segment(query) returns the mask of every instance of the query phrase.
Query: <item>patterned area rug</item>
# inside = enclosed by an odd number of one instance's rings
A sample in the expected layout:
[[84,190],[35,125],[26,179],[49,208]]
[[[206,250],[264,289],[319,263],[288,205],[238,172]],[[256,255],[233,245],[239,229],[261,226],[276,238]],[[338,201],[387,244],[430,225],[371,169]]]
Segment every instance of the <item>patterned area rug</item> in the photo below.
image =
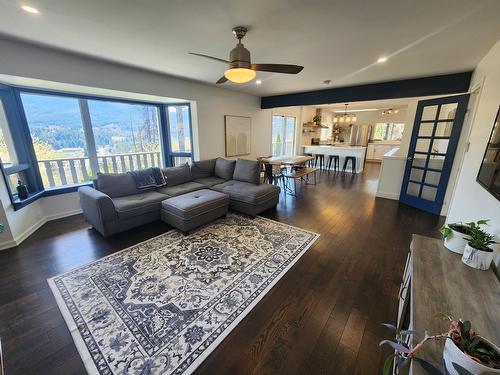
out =
[[88,372],[94,374],[190,374],[215,348],[315,241],[320,235],[260,217],[253,220],[232,214],[185,236],[174,230],[48,280],[52,290]]

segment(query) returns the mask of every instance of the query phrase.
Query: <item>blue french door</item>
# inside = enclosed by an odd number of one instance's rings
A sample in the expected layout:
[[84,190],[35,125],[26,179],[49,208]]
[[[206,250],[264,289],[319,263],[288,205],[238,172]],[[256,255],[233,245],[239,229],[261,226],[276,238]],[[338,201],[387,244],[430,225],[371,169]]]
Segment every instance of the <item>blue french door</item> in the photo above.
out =
[[469,96],[469,94],[420,101],[417,108],[400,196],[400,202],[439,215],[442,207],[465,115]]

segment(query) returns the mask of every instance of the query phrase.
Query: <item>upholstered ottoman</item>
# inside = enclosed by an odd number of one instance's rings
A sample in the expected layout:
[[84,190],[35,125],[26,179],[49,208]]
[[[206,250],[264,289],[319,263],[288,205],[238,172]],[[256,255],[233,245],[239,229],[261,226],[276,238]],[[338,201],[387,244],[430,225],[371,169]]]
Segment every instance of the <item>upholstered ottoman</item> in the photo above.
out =
[[229,205],[229,195],[207,189],[203,189],[170,198],[162,201],[161,216],[162,220],[168,224],[180,230],[185,234],[196,227],[206,224],[218,218],[227,214]]

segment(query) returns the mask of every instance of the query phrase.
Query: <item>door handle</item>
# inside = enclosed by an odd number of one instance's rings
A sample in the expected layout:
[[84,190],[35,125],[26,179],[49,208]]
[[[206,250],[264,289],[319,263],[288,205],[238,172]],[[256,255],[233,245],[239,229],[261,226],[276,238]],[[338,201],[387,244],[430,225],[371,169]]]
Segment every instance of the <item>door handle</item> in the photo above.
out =
[[407,160],[410,161],[414,160],[413,159],[413,157],[412,156],[408,156]]

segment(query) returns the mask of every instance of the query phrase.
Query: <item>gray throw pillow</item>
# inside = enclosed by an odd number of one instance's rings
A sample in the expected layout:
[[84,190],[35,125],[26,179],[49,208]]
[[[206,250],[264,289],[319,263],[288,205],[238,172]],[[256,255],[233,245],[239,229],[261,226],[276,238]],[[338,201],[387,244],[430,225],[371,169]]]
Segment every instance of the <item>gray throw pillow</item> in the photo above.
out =
[[235,180],[256,184],[260,184],[260,162],[256,161],[244,159],[237,159],[234,171],[233,178]]
[[166,183],[168,187],[173,186],[179,185],[187,182],[191,182],[193,179],[190,167],[188,163],[181,166],[166,168],[162,169],[164,175],[166,179]]
[[191,166],[191,171],[193,179],[206,178],[214,176],[214,171],[215,167],[216,159],[208,159],[210,160],[194,161]]
[[220,157],[216,159],[215,166],[215,170],[214,172],[215,176],[226,180],[230,180],[233,179],[233,175],[236,162],[235,160],[228,160]]
[[140,191],[136,188],[136,184],[134,178],[129,173],[109,174],[98,173],[96,181],[96,188],[100,191],[109,196],[113,198],[118,197],[136,194]]

